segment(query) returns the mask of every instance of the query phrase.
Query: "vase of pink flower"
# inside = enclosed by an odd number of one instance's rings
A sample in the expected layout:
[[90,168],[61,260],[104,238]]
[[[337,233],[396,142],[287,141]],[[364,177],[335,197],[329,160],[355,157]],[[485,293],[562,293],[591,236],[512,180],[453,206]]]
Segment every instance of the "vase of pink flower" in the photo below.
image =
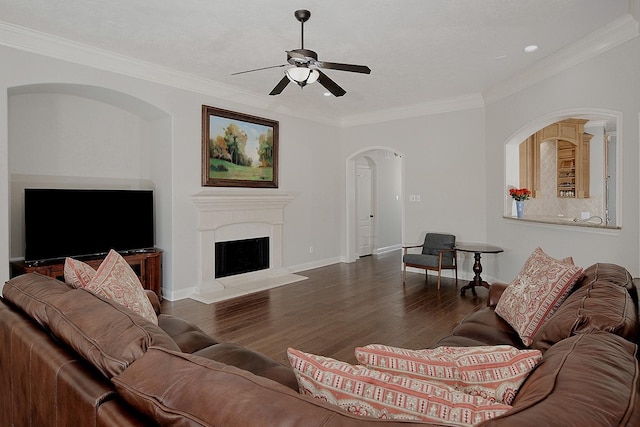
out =
[[522,218],[524,213],[524,201],[529,199],[531,195],[531,191],[526,188],[512,188],[508,190],[510,195],[516,202],[516,206],[517,218]]

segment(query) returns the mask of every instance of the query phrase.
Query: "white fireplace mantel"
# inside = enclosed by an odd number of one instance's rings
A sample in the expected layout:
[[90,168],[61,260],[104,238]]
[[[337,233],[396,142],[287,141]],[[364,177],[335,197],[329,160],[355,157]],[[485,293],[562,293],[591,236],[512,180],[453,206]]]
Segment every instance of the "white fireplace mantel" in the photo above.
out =
[[282,214],[285,206],[295,197],[280,193],[270,194],[244,194],[240,193],[236,194],[213,194],[205,192],[201,192],[192,196],[191,199],[201,213],[206,212],[248,211],[277,210]]
[[[286,194],[274,192],[254,193],[215,193],[204,191],[190,197],[198,210],[198,220],[197,229],[199,236],[199,282],[194,293],[190,297],[199,301],[208,303],[238,296],[306,279],[305,277],[293,274],[282,266],[283,244],[284,207],[295,198]],[[221,278],[215,278],[215,242],[250,238],[253,237],[269,237],[269,269]]]

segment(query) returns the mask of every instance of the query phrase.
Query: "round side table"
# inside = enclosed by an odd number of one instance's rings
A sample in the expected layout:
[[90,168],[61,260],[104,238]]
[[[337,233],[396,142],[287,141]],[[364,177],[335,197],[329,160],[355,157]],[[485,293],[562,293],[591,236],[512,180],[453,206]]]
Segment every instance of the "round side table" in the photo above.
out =
[[465,286],[461,288],[461,296],[464,296],[467,289],[470,289],[475,297],[477,295],[475,289],[476,286],[481,286],[489,289],[489,284],[481,279],[482,266],[480,261],[481,259],[481,254],[495,254],[503,252],[502,248],[497,246],[485,243],[456,243],[455,250],[465,252],[474,253],[474,263],[473,270],[475,274],[474,278]]

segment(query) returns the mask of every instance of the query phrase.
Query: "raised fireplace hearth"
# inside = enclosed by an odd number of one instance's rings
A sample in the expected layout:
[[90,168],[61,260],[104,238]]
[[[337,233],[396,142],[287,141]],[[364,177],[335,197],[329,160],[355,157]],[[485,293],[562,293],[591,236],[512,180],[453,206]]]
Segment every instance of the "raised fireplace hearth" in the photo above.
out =
[[[307,279],[306,277],[293,274],[282,266],[283,244],[284,208],[294,197],[280,193],[234,193],[216,194],[205,191],[191,197],[199,212],[197,228],[199,235],[199,282],[190,297],[199,301],[207,303],[223,300]],[[221,273],[216,267],[216,262],[220,257],[218,251],[222,244],[231,242],[252,241],[266,238],[267,243],[266,254],[268,261],[266,268],[251,268],[252,272],[236,271],[231,274]]]

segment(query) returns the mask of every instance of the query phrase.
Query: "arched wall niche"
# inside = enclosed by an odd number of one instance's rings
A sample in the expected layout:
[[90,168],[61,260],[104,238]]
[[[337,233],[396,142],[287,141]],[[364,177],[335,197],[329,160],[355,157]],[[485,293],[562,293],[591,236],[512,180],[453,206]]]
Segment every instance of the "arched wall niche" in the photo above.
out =
[[[10,259],[15,260],[24,257],[23,195],[25,187],[50,188],[154,189],[155,213],[156,247],[170,248],[171,236],[171,115],[161,109],[143,100],[112,89],[91,85],[56,83],[43,83],[8,88],[8,108],[9,144],[8,149],[9,171],[10,237]],[[168,277],[171,270],[170,253],[165,251],[163,276]],[[71,207],[54,207],[62,209]]]
[[509,188],[521,187],[519,168],[519,147],[522,142],[538,131],[556,122],[568,119],[586,119],[585,132],[594,135],[590,147],[590,179],[591,195],[587,198],[559,198],[552,189],[556,184],[556,141],[550,140],[540,143],[540,179],[543,190],[541,194],[525,203],[525,221],[531,221],[564,225],[613,228],[622,228],[621,212],[622,140],[620,133],[622,126],[622,114],[617,111],[602,109],[572,109],[549,113],[528,123],[508,138],[505,144],[505,193],[504,217],[515,217],[515,203],[508,195]]
[[169,117],[168,113],[145,101],[122,92],[97,86],[89,85],[61,83],[41,83],[8,88],[8,93],[9,97],[16,95],[39,94],[50,94],[71,95],[94,100],[127,111],[132,114],[149,121],[160,119],[165,117]]

